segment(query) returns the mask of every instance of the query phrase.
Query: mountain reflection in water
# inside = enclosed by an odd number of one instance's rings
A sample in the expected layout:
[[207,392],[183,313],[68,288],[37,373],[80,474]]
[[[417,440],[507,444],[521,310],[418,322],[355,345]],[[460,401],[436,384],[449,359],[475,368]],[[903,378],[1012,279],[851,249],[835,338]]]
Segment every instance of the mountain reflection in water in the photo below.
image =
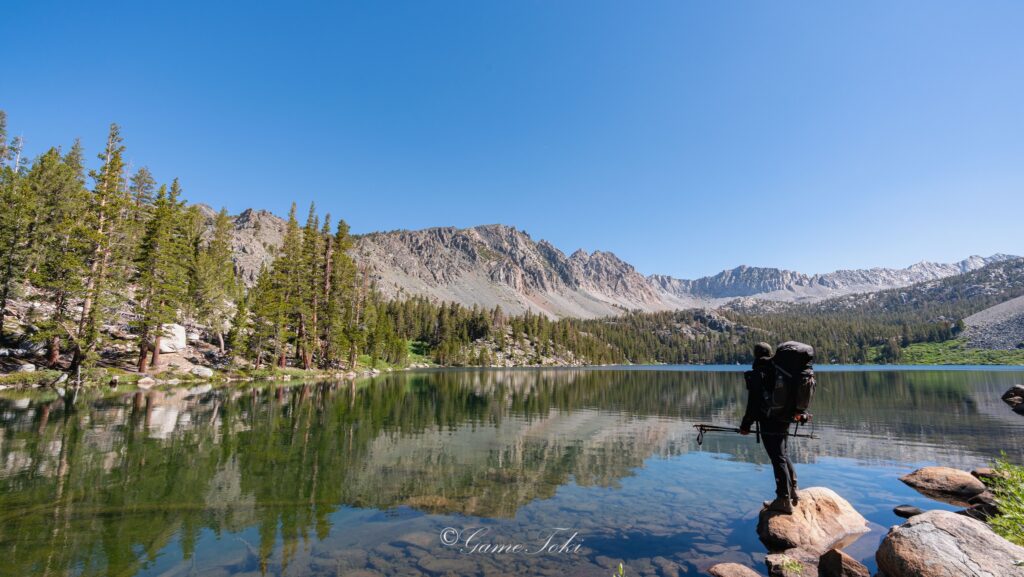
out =
[[[622,560],[631,575],[670,575],[701,570],[718,561],[760,564],[764,553],[753,532],[760,500],[771,494],[770,466],[753,437],[709,433],[699,449],[692,425],[698,422],[737,423],[745,397],[741,373],[667,370],[460,370],[393,374],[366,382],[142,392],[81,405],[67,413],[61,403],[0,400],[0,575],[347,575],[430,575],[459,574],[605,575]],[[874,531],[849,549],[873,568],[871,556],[886,527],[897,522],[890,508],[901,503],[937,507],[895,479],[919,464],[938,463],[965,468],[985,463],[1005,451],[1013,461],[1024,461],[1024,445],[1010,441],[1024,432],[1024,420],[1002,404],[998,395],[1023,378],[1019,371],[821,372],[813,410],[819,439],[792,443],[802,485],[825,484],[846,497],[871,521]],[[445,528],[485,527],[491,541],[534,543],[557,527],[577,531],[583,545],[576,553],[473,555],[442,544],[439,534]]]

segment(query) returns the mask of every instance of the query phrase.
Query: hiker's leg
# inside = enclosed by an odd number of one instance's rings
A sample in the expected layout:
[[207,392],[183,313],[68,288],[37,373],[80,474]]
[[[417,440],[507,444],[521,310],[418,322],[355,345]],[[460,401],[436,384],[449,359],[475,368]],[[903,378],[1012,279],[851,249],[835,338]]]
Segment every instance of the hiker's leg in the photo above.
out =
[[789,499],[791,483],[791,465],[786,454],[787,436],[784,434],[789,427],[784,423],[764,422],[761,427],[763,433],[762,440],[766,451],[771,461],[776,484],[776,497]]

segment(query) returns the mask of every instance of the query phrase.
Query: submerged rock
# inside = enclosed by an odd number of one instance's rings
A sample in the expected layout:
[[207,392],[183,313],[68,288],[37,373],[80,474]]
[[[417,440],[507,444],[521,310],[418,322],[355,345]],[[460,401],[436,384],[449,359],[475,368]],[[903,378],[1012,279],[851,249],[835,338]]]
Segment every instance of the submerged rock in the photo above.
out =
[[799,491],[800,500],[792,514],[784,514],[763,510],[760,515],[757,531],[762,542],[772,551],[783,551],[795,548],[805,549],[817,557],[832,548],[844,546],[852,542],[862,534],[868,531],[867,521],[847,501],[830,489],[822,487],[813,487]]
[[1014,562],[1024,558],[1024,548],[1011,543],[996,534],[984,523],[966,516],[942,510],[933,510],[914,517],[902,525],[893,527],[882,542],[876,554],[879,570],[888,577],[945,577],[953,575],[982,575],[996,577],[1021,576],[1022,569],[1014,566]]
[[818,565],[818,573],[819,577],[870,577],[870,572],[866,566],[851,557],[842,551],[837,549],[832,549],[821,556]]
[[708,574],[714,577],[761,577],[757,572],[743,565],[736,563],[720,563],[713,566],[708,569]]
[[924,467],[900,478],[901,481],[928,497],[955,505],[966,505],[969,499],[985,491],[985,485],[978,479],[966,471],[945,467]]
[[909,505],[899,505],[892,510],[898,516],[904,518],[910,518],[917,515],[924,513],[924,511],[917,507]]

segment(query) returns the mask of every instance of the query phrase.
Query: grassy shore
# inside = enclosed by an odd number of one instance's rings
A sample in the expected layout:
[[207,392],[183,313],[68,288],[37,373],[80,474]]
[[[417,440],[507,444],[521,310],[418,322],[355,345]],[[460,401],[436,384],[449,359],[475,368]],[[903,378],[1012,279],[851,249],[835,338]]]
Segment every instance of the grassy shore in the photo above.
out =
[[902,349],[899,360],[901,364],[931,365],[1024,365],[1024,350],[993,350],[969,348],[963,340],[953,340],[939,343],[917,343]]

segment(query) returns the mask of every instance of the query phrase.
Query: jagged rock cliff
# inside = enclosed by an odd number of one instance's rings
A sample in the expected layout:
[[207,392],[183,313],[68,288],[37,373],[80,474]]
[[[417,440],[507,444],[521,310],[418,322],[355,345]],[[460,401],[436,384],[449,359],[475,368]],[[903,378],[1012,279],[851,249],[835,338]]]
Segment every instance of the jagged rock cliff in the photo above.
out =
[[[627,310],[650,311],[714,307],[739,297],[752,297],[762,301],[815,301],[836,296],[895,288],[973,271],[987,264],[1017,257],[997,255],[987,258],[974,256],[954,264],[922,262],[903,269],[842,270],[815,276],[781,269],[742,266],[708,277],[688,281],[662,275],[644,276],[611,252],[578,250],[568,256],[545,240],[535,241],[527,233],[510,226],[495,224],[462,229],[450,227],[372,233],[358,237],[352,255],[368,267],[380,291],[391,297],[422,295],[439,300],[491,308],[497,305],[514,314],[528,310],[558,317],[566,316],[588,318],[620,314]],[[266,211],[248,209],[235,218],[234,248],[236,268],[246,284],[253,284],[261,266],[269,264],[284,235],[285,221]],[[203,210],[212,223],[213,211]]]

